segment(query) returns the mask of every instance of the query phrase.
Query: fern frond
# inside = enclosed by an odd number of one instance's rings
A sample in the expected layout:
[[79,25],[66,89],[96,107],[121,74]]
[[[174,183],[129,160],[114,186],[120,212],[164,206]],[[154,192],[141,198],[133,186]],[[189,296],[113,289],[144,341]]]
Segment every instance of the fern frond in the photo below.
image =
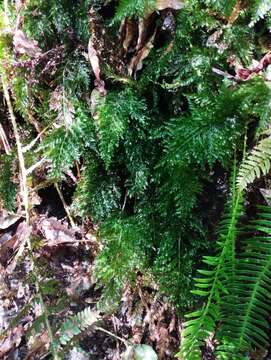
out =
[[263,19],[271,10],[271,1],[269,0],[256,0],[254,5],[253,8],[252,19],[250,25],[251,26],[252,26],[261,19]]
[[137,16],[142,17],[144,16],[144,12],[148,9],[154,9],[155,5],[155,0],[120,0],[116,12],[115,16],[113,21],[120,21],[124,19],[126,17],[130,17]]
[[271,158],[271,137],[263,138],[256,147],[252,151],[244,160],[240,167],[239,172],[237,179],[237,186],[240,192],[246,188],[246,187],[256,179],[264,175],[268,174],[271,164],[270,162]]
[[13,156],[9,155],[1,155],[0,158],[0,174],[1,172],[0,181],[0,201],[2,201],[5,208],[10,211],[14,210],[15,205],[16,193],[16,188],[13,182],[12,181],[13,171],[12,166],[13,168]]
[[145,123],[148,119],[148,115],[146,114],[147,106],[144,100],[138,97],[136,93],[128,88],[118,93],[112,91],[107,97],[105,103],[101,105],[97,122],[97,130],[100,138],[99,140],[100,156],[105,163],[107,169],[111,163],[114,153],[130,124],[134,127],[138,125],[145,125]]
[[238,359],[245,355],[245,353],[253,348],[266,348],[269,343],[268,329],[269,329],[268,317],[271,310],[270,292],[271,288],[271,209],[267,207],[262,207],[258,219],[252,221],[249,228],[253,231],[259,231],[261,235],[257,235],[243,241],[243,251],[238,262],[236,282],[232,289],[236,295],[233,299],[233,303],[228,304],[231,308],[231,315],[224,318],[220,332],[224,335],[222,344],[219,348],[218,353],[221,359],[222,353],[228,353],[228,358],[232,358],[230,354],[239,354]]
[[[214,256],[205,256],[202,261],[209,266],[207,270],[198,270],[198,273],[202,276],[194,280],[196,288],[193,293],[200,296],[205,297],[206,301],[202,308],[198,311],[193,312],[186,316],[189,320],[184,324],[185,328],[182,334],[183,338],[179,355],[182,360],[197,360],[201,359],[201,354],[200,347],[215,329],[216,323],[220,318],[220,314],[221,296],[228,291],[225,285],[227,279],[231,278],[235,272],[236,265],[235,248],[235,243],[237,232],[237,226],[242,210],[242,194],[233,189],[233,194],[224,218],[221,223],[220,235],[217,244],[221,252]],[[234,174],[233,183],[235,178]]]
[[67,345],[73,338],[86,330],[91,326],[98,322],[99,318],[98,314],[95,312],[89,307],[88,307],[74,316],[64,322],[60,327],[58,331],[59,335],[59,341],[60,345]]
[[78,102],[75,107],[76,109],[73,121],[68,128],[62,127],[53,131],[45,140],[40,149],[49,158],[50,164],[50,176],[55,179],[60,178],[73,164],[75,160],[78,160],[86,148],[95,148],[94,132],[92,123],[90,119],[90,114],[85,110],[87,109]]

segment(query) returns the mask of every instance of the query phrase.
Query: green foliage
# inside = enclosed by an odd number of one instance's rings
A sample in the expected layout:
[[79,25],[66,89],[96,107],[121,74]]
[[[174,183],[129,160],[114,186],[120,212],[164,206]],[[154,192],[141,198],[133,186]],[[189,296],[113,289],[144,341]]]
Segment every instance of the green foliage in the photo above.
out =
[[94,158],[88,157],[86,160],[82,175],[74,196],[73,206],[73,210],[77,215],[84,216],[91,216],[94,221],[99,222],[109,216],[113,210],[118,208],[121,195],[119,187],[115,185],[117,181],[116,176],[113,174],[106,175],[102,168]]
[[[49,158],[50,164],[50,171],[49,173],[51,178],[56,178],[60,177],[73,165],[76,160],[79,160],[80,156],[88,149],[96,147],[93,137],[93,125],[91,122],[89,113],[83,104],[75,100],[74,105],[74,114],[68,116],[73,117],[71,124],[68,128],[63,126],[53,131],[48,136],[43,143],[40,149]],[[60,114],[65,118],[65,112]],[[61,118],[62,121],[66,119]]]
[[120,93],[113,92],[108,95],[104,104],[99,109],[99,114],[97,123],[99,138],[99,143],[100,155],[105,164],[106,168],[108,169],[115,151],[119,144],[120,140],[124,138],[124,135],[129,125],[135,127],[139,126],[144,127],[148,118],[146,114],[147,108],[144,100],[139,99],[131,89],[128,88]]
[[[250,68],[253,59],[260,60],[263,55],[258,38],[268,32],[270,25],[270,2],[257,0],[244,3],[245,7],[231,25],[228,20],[237,4],[237,0],[189,0],[183,9],[177,12],[155,12],[157,30],[154,45],[141,70],[136,73],[136,79],[119,84],[109,72],[100,71],[108,94],[103,97],[98,95],[90,65],[83,55],[86,51],[89,38],[89,8],[98,9],[98,22],[99,34],[105,34],[105,40],[96,45],[98,58],[102,52],[125,67],[136,53],[137,31],[133,30],[134,39],[126,57],[113,48],[108,38],[116,40],[122,38],[116,28],[127,17],[133,17],[135,22],[155,6],[155,1],[132,0],[108,1],[53,1],[36,0],[29,2],[23,12],[22,30],[32,39],[36,39],[43,52],[62,46],[63,52],[59,63],[42,76],[43,62],[36,66],[34,74],[26,68],[16,70],[12,84],[16,110],[27,122],[29,109],[45,133],[35,157],[47,156],[49,169],[47,176],[55,181],[65,181],[64,174],[76,164],[78,179],[73,199],[72,209],[75,216],[88,217],[99,226],[99,237],[103,247],[96,260],[96,275],[99,286],[103,287],[101,307],[109,309],[113,302],[117,305],[126,281],[134,282],[138,271],[151,273],[163,293],[174,303],[180,312],[199,303],[203,306],[189,314],[185,327],[180,355],[186,360],[200,358],[200,348],[221,322],[217,338],[219,342],[218,357],[232,359],[238,356],[240,360],[252,346],[265,345],[265,309],[270,306],[262,299],[269,287],[268,252],[267,240],[256,233],[253,241],[247,240],[239,254],[238,226],[242,210],[242,193],[254,179],[268,173],[270,166],[270,138],[263,138],[242,163],[219,231],[217,246],[214,245],[214,234],[219,221],[222,200],[229,194],[228,182],[233,156],[239,161],[243,150],[243,141],[248,131],[249,145],[270,127],[270,86],[263,72],[248,81],[236,81],[218,75],[214,68],[233,75],[236,69],[228,63],[233,54],[237,64]],[[65,344],[87,327],[87,313],[69,322],[66,329],[60,330],[61,344]],[[192,280],[202,254],[206,268],[199,269],[194,292],[190,293]],[[252,224],[255,232],[259,232],[267,213],[266,209],[263,218]],[[172,15],[175,19],[169,32],[163,28]],[[0,49],[3,43],[13,43],[10,36],[1,36]],[[52,107],[52,98],[58,94],[56,106]],[[262,247],[261,253],[255,254],[257,244]],[[4,179],[10,180],[8,168],[3,167],[7,174]],[[48,54],[48,63],[57,61]],[[261,19],[261,30],[255,25]],[[254,274],[245,282],[248,272]]]
[[259,141],[259,143],[243,161],[240,167],[238,176],[237,181],[237,185],[240,191],[244,189],[257,178],[259,178],[263,175],[267,175],[270,169],[271,147],[271,140],[270,136],[269,136]]
[[127,17],[131,17],[136,16],[143,17],[147,9],[151,9],[154,8],[155,2],[154,0],[120,0],[114,17],[114,21],[120,21]]
[[[201,309],[194,311],[186,316],[188,320],[184,324],[185,328],[182,333],[181,349],[179,355],[182,359],[193,360],[197,360],[201,359],[201,352],[200,348],[216,327],[216,322],[221,318],[221,299],[227,292],[225,281],[231,282],[235,276],[236,268],[235,245],[238,228],[238,224],[242,211],[242,197],[240,192],[236,192],[233,185],[233,193],[224,216],[221,223],[221,227],[219,233],[219,238],[217,242],[218,250],[217,254],[213,256],[203,256],[203,262],[209,267],[206,269],[198,269],[199,276],[195,280],[195,290],[193,290],[193,294],[203,297],[205,301]],[[234,186],[235,184],[235,174],[234,176]]]
[[252,220],[249,227],[253,232],[257,231],[258,233],[247,238],[242,241],[242,250],[239,256],[236,271],[236,277],[235,281],[231,286],[231,290],[234,294],[227,303],[227,313],[221,318],[223,319],[220,331],[221,340],[221,344],[218,348],[218,357],[230,359],[234,355],[236,359],[240,359],[252,348],[267,348],[269,344],[269,338],[268,336],[269,326],[267,318],[271,308],[271,304],[269,294],[271,283],[271,246],[270,242],[271,226],[271,210],[267,207],[261,207],[257,220]]
[[100,306],[108,311],[119,302],[124,286],[127,283],[135,281],[137,271],[145,269],[151,251],[152,235],[146,226],[146,219],[141,216],[136,216],[132,218],[125,218],[120,214],[113,217],[103,224],[99,234],[104,247],[103,250],[96,259],[95,273],[98,281],[105,286],[103,297],[100,301]]
[[12,155],[1,155],[0,158],[0,171],[1,175],[0,180],[0,198],[2,201],[5,208],[10,211],[14,210],[15,206],[16,193],[16,189],[15,185],[12,181],[12,179],[14,171],[13,166],[14,168],[14,159]]
[[250,25],[252,26],[261,19],[263,19],[271,10],[271,4],[269,0],[254,0],[254,4],[252,10],[252,18],[251,23]]
[[233,9],[236,4],[236,0],[222,1],[224,0],[204,0],[205,4],[209,6],[214,9],[220,13],[225,14],[223,15],[229,16],[231,13]]
[[59,335],[59,345],[64,346],[68,344],[75,336],[77,336],[85,331],[96,323],[98,322],[98,315],[89,307],[88,307],[83,310],[62,323],[58,331]]

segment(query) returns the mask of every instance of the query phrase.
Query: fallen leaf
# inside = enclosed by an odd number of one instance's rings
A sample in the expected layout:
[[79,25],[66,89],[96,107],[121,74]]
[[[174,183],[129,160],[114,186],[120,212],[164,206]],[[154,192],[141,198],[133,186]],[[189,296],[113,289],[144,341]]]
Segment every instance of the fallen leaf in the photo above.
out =
[[8,213],[6,210],[2,210],[0,214],[0,230],[3,230],[8,228],[12,225],[16,223],[22,216],[21,216],[17,214]]
[[184,1],[178,0],[157,0],[156,2],[156,6],[155,6],[157,10],[163,10],[167,8],[172,8],[170,9],[178,10],[182,9],[185,5]]
[[104,82],[101,78],[100,75],[101,71],[100,70],[99,59],[96,51],[93,45],[92,38],[93,37],[90,37],[88,45],[88,58],[89,60],[96,79],[95,82],[95,86],[100,93],[102,95],[106,95],[105,83]]
[[41,50],[38,46],[38,42],[34,40],[29,39],[23,31],[19,30],[16,30],[14,34],[13,39],[14,51],[21,55],[25,54],[32,58],[37,58],[40,54],[41,56]]
[[80,299],[85,292],[89,290],[92,285],[90,278],[87,274],[79,274],[75,277],[72,277],[70,286],[66,288],[66,291],[69,296],[74,299]]
[[56,127],[62,126],[63,122],[66,127],[69,128],[73,121],[75,110],[73,105],[71,101],[70,102],[66,95],[64,87],[60,85],[56,87],[54,91],[52,93],[49,102],[49,108],[54,111],[57,112],[57,122],[55,123]]
[[15,243],[16,243],[16,235],[13,236],[9,233],[4,233],[0,238],[0,261],[2,265],[6,264],[10,256],[10,253],[13,248]]
[[127,53],[132,49],[135,48],[136,44],[136,38],[138,35],[138,25],[134,19],[128,18],[127,18],[121,26],[121,30],[120,31],[122,34],[122,39],[123,37],[122,44],[126,54]]
[[271,190],[269,189],[260,188],[260,191],[266,202],[268,206],[271,206]]
[[141,70],[143,66],[143,61],[149,54],[154,45],[153,44],[154,39],[156,34],[156,30],[150,39],[141,50],[139,50],[137,54],[132,58],[130,63],[128,67],[128,73],[131,77],[133,75],[135,76],[137,71]]
[[45,355],[48,351],[50,343],[47,331],[44,331],[43,333],[38,336],[31,337],[28,343],[28,353],[26,356],[25,360],[30,360],[36,358],[37,354],[40,359],[44,353]]
[[143,344],[141,345],[139,345],[129,346],[125,352],[122,356],[122,360],[158,360],[158,358],[156,353],[151,346]]
[[46,240],[46,245],[50,247],[58,246],[58,245],[66,243],[70,243],[71,244],[76,242],[75,235],[75,231],[68,228],[68,226],[63,224],[60,222],[55,218],[51,217],[52,218],[43,218],[39,220],[37,224],[38,228],[44,236]]
[[10,331],[8,335],[4,340],[0,341],[0,358],[3,359],[5,355],[15,348],[20,344],[23,333],[23,328],[20,324],[20,326],[16,327],[11,331]]

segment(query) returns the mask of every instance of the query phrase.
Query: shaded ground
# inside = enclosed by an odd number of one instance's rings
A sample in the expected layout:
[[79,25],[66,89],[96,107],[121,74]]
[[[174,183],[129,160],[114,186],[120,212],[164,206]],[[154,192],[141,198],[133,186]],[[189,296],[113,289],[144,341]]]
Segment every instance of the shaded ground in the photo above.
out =
[[[135,344],[150,344],[156,351],[160,359],[173,359],[178,349],[179,339],[179,322],[173,309],[158,292],[155,284],[143,274],[137,274],[136,284],[132,287],[127,285],[123,292],[121,305],[109,314],[97,309],[102,290],[95,281],[93,270],[93,263],[100,246],[99,242],[94,235],[92,224],[86,223],[73,229],[66,223],[64,211],[55,191],[50,189],[39,193],[38,205],[32,210],[32,242],[34,249],[35,263],[41,288],[49,313],[49,319],[56,337],[58,338],[57,330],[63,320],[89,307],[99,315],[100,319],[99,325],[113,335],[90,328],[73,338],[67,347],[63,348],[65,359],[117,360],[125,350],[123,341],[116,339],[114,335],[124,340],[128,340]],[[9,360],[48,359],[48,335],[43,324],[43,312],[35,291],[33,270],[29,256],[25,248],[23,257],[17,259],[16,254],[21,247],[26,230],[24,218],[19,214],[10,214],[2,210],[0,221],[1,226],[0,235],[0,258],[1,262],[0,273],[1,278],[0,319],[1,334],[0,347],[0,358]],[[84,352],[77,352],[77,346]]]

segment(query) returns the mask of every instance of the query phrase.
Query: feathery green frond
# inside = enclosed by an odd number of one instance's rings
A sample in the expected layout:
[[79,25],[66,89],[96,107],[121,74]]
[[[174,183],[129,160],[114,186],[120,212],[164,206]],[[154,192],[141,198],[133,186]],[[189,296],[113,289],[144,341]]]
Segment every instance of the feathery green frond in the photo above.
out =
[[132,16],[144,17],[144,14],[147,9],[153,9],[155,4],[155,0],[120,0],[114,17],[114,21],[120,21],[127,17],[134,17]]
[[82,170],[82,174],[75,193],[72,207],[75,214],[81,216],[90,216],[95,221],[99,222],[109,216],[115,210],[119,208],[119,206],[121,195],[120,189],[116,184],[119,179],[114,173],[106,174],[101,165],[94,157],[88,156]]
[[73,116],[74,116],[69,127],[63,126],[53,131],[48,136],[40,148],[49,159],[50,165],[50,177],[55,178],[59,178],[73,165],[74,161],[78,160],[85,150],[86,149],[94,149],[95,147],[93,124],[90,115],[84,106],[80,102],[75,102],[74,106],[75,108]]
[[98,314],[95,312],[89,307],[85,308],[85,309],[73,316],[69,319],[62,323],[58,331],[59,335],[59,341],[60,345],[64,346],[68,344],[75,336],[77,336],[98,322],[99,318]]
[[[236,294],[232,298],[233,302],[227,304],[231,310],[223,319],[220,331],[222,335],[222,344],[218,349],[218,354],[227,353],[228,359],[232,358],[230,354],[239,355],[238,359],[245,355],[245,353],[254,348],[266,348],[269,343],[269,339],[268,332],[269,328],[268,317],[271,310],[270,292],[271,286],[271,209],[268,207],[262,207],[257,219],[251,222],[249,228],[259,233],[247,239],[243,240],[242,245],[243,249],[238,260],[238,264],[236,274],[236,280],[230,289]],[[231,348],[226,344],[230,344]]]
[[1,173],[0,180],[0,201],[2,200],[3,204],[6,209],[10,211],[14,210],[16,195],[16,189],[15,185],[12,181],[13,171],[13,163],[14,159],[13,156],[9,155],[1,155],[0,158],[0,175]]
[[213,256],[204,256],[203,261],[208,267],[208,269],[201,269],[197,272],[201,275],[195,279],[195,289],[193,293],[204,298],[204,303],[201,309],[186,315],[188,319],[184,325],[185,327],[182,333],[181,349],[178,355],[182,360],[201,360],[201,354],[200,348],[215,329],[216,323],[220,318],[220,312],[221,298],[227,291],[225,285],[225,281],[234,274],[236,266],[235,243],[238,229],[237,228],[238,223],[242,210],[242,194],[236,191],[233,186],[233,191],[232,198],[225,213],[224,218],[221,223],[221,228],[219,234],[219,238],[217,243],[219,252]]
[[101,158],[105,163],[106,168],[108,168],[110,164],[115,151],[124,135],[124,134],[128,127],[144,126],[144,125],[148,119],[146,102],[137,96],[131,89],[127,88],[127,89],[118,93],[112,92],[108,95],[104,104],[102,104],[98,111],[98,118],[96,123],[99,136],[99,145]]
[[110,311],[119,301],[123,288],[127,281],[131,282],[135,282],[137,271],[144,271],[144,267],[148,260],[148,252],[151,252],[152,235],[146,226],[146,219],[140,215],[138,216],[122,218],[120,213],[111,217],[101,228],[100,235],[104,245],[103,251],[97,257],[95,263],[95,273],[97,278],[105,287],[103,296],[100,302],[100,306],[104,310]]
[[271,10],[271,1],[269,0],[254,0],[254,3],[252,11],[252,19],[250,25],[251,26],[252,26],[261,19],[263,19]]
[[259,143],[244,160],[241,165],[239,171],[237,179],[237,185],[239,190],[242,191],[251,183],[257,178],[268,173],[270,169],[271,153],[271,137],[269,136],[266,138],[262,139]]

